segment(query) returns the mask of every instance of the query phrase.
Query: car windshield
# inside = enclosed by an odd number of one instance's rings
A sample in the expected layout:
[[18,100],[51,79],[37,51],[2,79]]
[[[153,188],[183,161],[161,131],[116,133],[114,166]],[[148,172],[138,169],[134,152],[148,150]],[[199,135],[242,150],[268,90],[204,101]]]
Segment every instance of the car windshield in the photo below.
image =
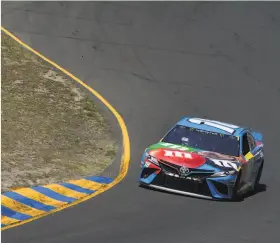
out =
[[215,152],[227,155],[235,156],[239,156],[239,142],[237,137],[214,132],[207,131],[184,126],[180,125],[176,125],[163,139],[162,142],[170,143],[174,144],[187,146],[204,150],[209,151]]

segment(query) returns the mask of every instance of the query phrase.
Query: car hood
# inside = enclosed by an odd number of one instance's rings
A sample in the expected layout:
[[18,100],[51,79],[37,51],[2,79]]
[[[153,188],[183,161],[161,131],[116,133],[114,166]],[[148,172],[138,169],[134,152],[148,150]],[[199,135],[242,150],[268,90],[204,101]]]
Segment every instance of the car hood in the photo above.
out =
[[218,168],[224,170],[231,170],[233,169],[238,170],[241,165],[239,158],[222,154],[184,146],[171,144],[169,143],[160,142],[150,146],[146,150],[147,153],[164,163],[164,162],[171,163],[178,166],[184,166],[190,168],[201,168],[206,167],[203,165],[208,165],[206,169],[211,169],[208,167]]

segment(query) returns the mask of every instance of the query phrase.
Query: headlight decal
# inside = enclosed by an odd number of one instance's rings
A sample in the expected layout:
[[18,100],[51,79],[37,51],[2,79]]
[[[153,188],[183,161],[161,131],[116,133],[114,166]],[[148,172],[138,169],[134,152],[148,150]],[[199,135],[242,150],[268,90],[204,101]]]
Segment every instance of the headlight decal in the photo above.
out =
[[226,171],[218,172],[210,176],[213,177],[223,177],[232,175],[236,174],[236,171],[234,170],[230,171]]
[[147,159],[147,160],[156,165],[159,166],[158,160],[154,157],[148,154]]

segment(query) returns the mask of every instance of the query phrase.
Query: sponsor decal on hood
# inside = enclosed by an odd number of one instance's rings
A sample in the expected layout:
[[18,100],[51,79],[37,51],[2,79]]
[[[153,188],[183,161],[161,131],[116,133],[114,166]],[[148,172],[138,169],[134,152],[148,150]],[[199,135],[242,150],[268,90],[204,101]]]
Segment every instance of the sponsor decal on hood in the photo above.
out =
[[178,145],[168,143],[160,142],[161,143],[154,144],[149,147],[147,151],[149,154],[153,156],[159,160],[162,160],[176,165],[183,166],[190,168],[196,168],[201,166],[209,160],[210,164],[216,167],[227,169],[233,169],[238,170],[240,166],[240,162],[238,157],[231,156],[218,153],[210,151],[203,151],[199,149]]
[[158,148],[160,149],[156,149],[149,151],[149,154],[159,160],[169,162],[176,165],[183,166],[190,168],[194,168],[198,167],[202,165],[206,162],[206,159],[198,154],[180,150],[176,149],[162,148]]

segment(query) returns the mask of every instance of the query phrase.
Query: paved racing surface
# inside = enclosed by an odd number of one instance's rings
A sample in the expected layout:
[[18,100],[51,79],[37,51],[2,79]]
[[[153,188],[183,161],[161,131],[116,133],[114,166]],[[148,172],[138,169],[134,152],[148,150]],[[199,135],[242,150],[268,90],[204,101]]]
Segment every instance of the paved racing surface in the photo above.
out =
[[[97,197],[76,206],[21,226],[2,232],[2,238],[4,243],[78,243],[96,242],[133,243],[152,242],[171,243],[202,242],[253,243],[277,242],[280,235],[280,192],[279,188],[280,154],[279,150],[280,120],[279,110],[280,100],[280,3],[139,3],[135,2],[103,3],[83,2],[59,3],[49,2],[23,3],[7,2],[2,4],[2,25],[14,33],[34,48],[73,73],[98,91],[120,112],[127,124],[131,141],[131,164],[128,176],[114,188]],[[146,146],[159,140],[169,127],[183,115],[205,116],[209,118],[250,126],[264,133],[265,147],[265,165],[260,192],[238,203],[216,202],[175,195],[139,188],[138,183],[140,156]]]

